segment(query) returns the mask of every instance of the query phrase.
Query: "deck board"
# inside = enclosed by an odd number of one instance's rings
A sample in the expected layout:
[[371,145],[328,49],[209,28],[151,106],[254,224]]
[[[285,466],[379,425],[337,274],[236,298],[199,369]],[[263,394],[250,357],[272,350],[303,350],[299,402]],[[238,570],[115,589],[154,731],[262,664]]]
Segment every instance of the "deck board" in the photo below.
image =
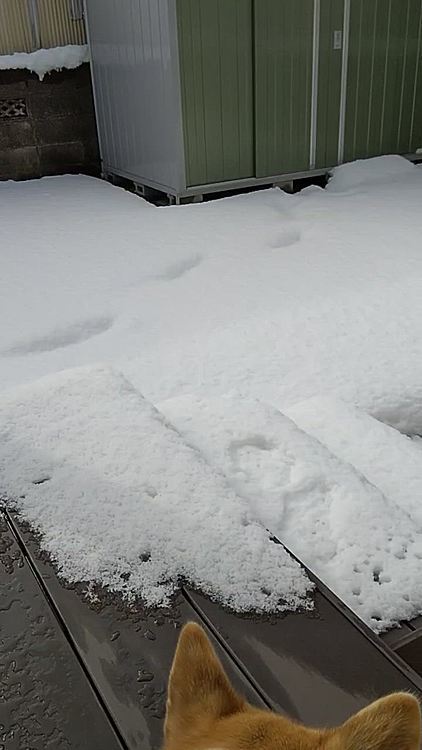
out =
[[25,747],[34,750],[90,750],[95,747],[104,750],[120,750],[124,747],[118,739],[70,645],[55,618],[16,540],[0,512],[0,724],[2,728],[0,742],[9,750],[20,750]]
[[[139,604],[130,608],[118,597],[103,591],[99,592],[97,601],[88,601],[83,593],[84,586],[67,585],[59,579],[47,555],[41,552],[36,538],[15,514],[12,518],[32,563],[67,630],[68,634],[117,726],[129,750],[158,750],[162,745],[162,732],[165,709],[167,680],[181,625],[190,620],[200,620],[199,616],[182,595],[178,596],[169,610],[146,610]],[[254,704],[265,706],[264,702],[217,642],[214,642],[227,671],[239,690]]]
[[[8,512],[8,524],[0,514],[0,579],[2,600],[0,626],[0,659],[6,687],[6,730],[12,733],[14,724],[19,727],[18,744],[7,744],[9,750],[22,747],[22,736],[32,750],[87,750],[98,747],[102,750],[157,750],[161,747],[167,679],[181,625],[188,620],[200,621],[206,628],[235,686],[250,702],[279,711],[307,724],[321,726],[338,724],[372,700],[394,690],[407,690],[422,696],[422,679],[392,652],[390,648],[366,628],[318,579],[313,612],[289,613],[282,617],[238,616],[194,591],[182,590],[168,610],[147,610],[139,603],[130,607],[119,597],[102,590],[92,591],[88,600],[84,585],[70,585],[61,580],[31,530],[16,514]],[[26,652],[36,654],[28,663]],[[36,728],[30,716],[37,716]]]
[[273,709],[285,713],[303,723],[315,726],[335,726],[372,701],[390,692],[404,690],[422,696],[422,679],[361,622],[350,613],[345,615],[345,606],[332,595],[325,596],[325,587],[319,584],[314,597],[314,612],[289,613],[281,617],[243,617],[224,610],[198,593],[189,592],[190,599],[202,617],[216,628],[239,662],[244,665],[256,681]]

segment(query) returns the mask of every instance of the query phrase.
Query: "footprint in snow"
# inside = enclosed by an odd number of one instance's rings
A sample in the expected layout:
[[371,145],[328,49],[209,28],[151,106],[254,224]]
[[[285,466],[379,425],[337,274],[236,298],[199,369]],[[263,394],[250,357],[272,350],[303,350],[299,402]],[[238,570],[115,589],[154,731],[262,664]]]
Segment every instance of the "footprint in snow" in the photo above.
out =
[[180,278],[190,271],[197,267],[201,262],[202,258],[197,255],[184,259],[171,265],[161,272],[154,276],[154,280],[166,280],[170,281]]
[[301,234],[300,230],[296,229],[291,229],[283,232],[274,237],[268,244],[268,247],[272,249],[280,249],[284,248],[289,247],[301,241]]
[[236,440],[232,441],[229,447],[229,452],[232,464],[236,472],[240,472],[244,478],[251,482],[259,484],[262,480],[262,472],[267,463],[272,461],[272,452],[275,446],[262,435],[256,435],[240,440]]
[[53,331],[41,337],[33,339],[29,341],[18,343],[2,352],[3,356],[19,356],[34,353],[40,353],[52,351],[70,346],[76,344],[84,342],[110,329],[113,324],[113,319],[109,317],[99,317],[90,319],[73,324],[64,328]]

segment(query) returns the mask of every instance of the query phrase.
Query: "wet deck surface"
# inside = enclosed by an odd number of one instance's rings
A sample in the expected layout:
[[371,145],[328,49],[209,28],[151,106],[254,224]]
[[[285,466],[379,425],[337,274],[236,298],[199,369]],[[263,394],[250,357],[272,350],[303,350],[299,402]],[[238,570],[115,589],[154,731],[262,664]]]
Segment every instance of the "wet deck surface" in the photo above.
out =
[[[88,602],[81,587],[62,584],[47,557],[40,552],[36,539],[15,515],[0,516],[0,746],[7,750],[65,750],[157,749],[161,746],[167,677],[181,625],[188,620],[199,620],[207,629],[235,685],[251,702],[279,710],[297,719],[317,726],[337,724],[373,699],[391,691],[403,689],[422,694],[422,680],[382,642],[353,617],[321,584],[315,596],[315,611],[276,618],[245,618],[229,613],[195,592],[183,591],[169,610],[146,611],[141,606],[129,609],[118,598],[101,593]],[[407,637],[411,626],[407,626],[401,637]]]
[[37,583],[13,535],[4,520],[0,516],[0,746],[8,750],[34,749],[63,750],[70,748],[107,748],[117,750],[122,747],[98,700],[90,682]]

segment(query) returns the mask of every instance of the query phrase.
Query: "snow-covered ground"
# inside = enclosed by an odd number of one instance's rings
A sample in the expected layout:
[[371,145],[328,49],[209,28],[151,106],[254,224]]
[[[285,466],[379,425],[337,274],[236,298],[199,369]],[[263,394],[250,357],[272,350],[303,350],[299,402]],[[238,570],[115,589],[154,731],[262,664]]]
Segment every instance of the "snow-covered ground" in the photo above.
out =
[[0,55],[0,70],[17,69],[26,69],[37,74],[41,82],[47,73],[64,69],[73,69],[78,67],[84,63],[89,61],[89,51],[87,45],[65,45],[65,46],[43,49],[39,49],[29,53],[23,52],[19,52],[8,55]]
[[195,206],[158,208],[96,179],[68,176],[21,183],[0,183],[0,239],[2,270],[0,278],[0,489],[14,497],[23,513],[44,536],[44,542],[67,577],[101,581],[130,595],[140,593],[150,602],[163,601],[181,577],[240,609],[280,610],[309,603],[310,583],[288,555],[268,538],[267,529],[276,534],[377,631],[422,612],[422,476],[420,444],[399,433],[422,435],[422,170],[395,156],[338,168],[327,189],[311,188],[293,196],[270,190]]

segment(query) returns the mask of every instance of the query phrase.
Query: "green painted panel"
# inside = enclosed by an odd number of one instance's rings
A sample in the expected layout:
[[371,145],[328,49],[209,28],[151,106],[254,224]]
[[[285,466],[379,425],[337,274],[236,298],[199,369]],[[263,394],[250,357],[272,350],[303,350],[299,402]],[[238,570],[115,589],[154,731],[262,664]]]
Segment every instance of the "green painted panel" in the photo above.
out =
[[370,74],[373,64],[373,32],[378,0],[373,0],[369,3],[364,0],[354,0],[351,7],[350,24],[347,97],[345,132],[345,160],[350,160],[357,156],[365,156],[367,151],[368,129],[371,93]]
[[421,0],[409,0],[405,17],[405,24],[404,31],[406,35],[403,54],[401,90],[401,97],[398,118],[397,151],[401,153],[409,153],[422,146],[422,91],[418,85],[422,84],[421,77],[421,42],[422,4]]
[[420,77],[422,0],[351,0],[351,18],[345,138],[345,159],[349,160],[396,152],[406,153],[420,146],[422,105]]
[[[404,100],[403,113],[399,135],[399,152],[413,153],[422,148],[422,0],[412,0],[411,5],[412,10],[409,28],[409,39],[406,54],[406,79],[407,83],[404,90]],[[415,69],[415,75],[412,74]]]
[[251,177],[254,173],[253,49],[252,10],[252,0],[177,0],[179,42],[187,185],[195,185]]
[[256,122],[256,172],[258,177],[305,170],[309,168],[311,115],[313,41],[313,18],[314,0],[255,0],[255,100]]
[[340,111],[342,66],[343,48],[335,49],[334,40],[335,31],[343,32],[344,18],[344,0],[321,0],[319,73],[318,78],[317,136],[316,166],[320,168],[333,166],[338,163],[339,122]]

